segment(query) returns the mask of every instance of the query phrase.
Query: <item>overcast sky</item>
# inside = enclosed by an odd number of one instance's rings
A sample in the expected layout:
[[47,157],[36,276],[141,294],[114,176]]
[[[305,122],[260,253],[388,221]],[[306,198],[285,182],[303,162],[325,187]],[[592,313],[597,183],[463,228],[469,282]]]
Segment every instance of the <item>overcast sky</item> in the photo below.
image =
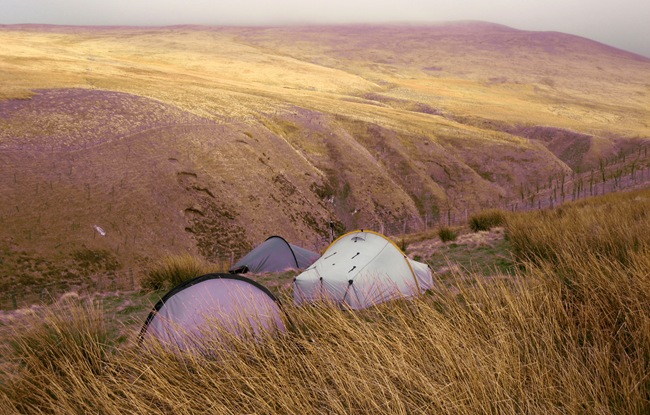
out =
[[433,22],[460,20],[480,20],[507,25],[518,29],[563,32],[581,36],[650,57],[650,0],[330,0],[319,2],[304,0],[112,0],[105,1],[82,0],[0,0],[0,24],[37,23],[76,25],[152,25],[195,24],[218,25],[320,23]]

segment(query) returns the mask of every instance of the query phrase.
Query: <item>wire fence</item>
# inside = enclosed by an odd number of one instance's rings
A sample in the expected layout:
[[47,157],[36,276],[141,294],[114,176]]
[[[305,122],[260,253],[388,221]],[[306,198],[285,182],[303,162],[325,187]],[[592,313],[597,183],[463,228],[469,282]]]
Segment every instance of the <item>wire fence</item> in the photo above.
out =
[[[400,220],[386,221],[374,221],[358,222],[351,226],[346,226],[346,231],[357,229],[364,229],[376,231],[390,237],[397,238],[409,234],[434,231],[443,227],[453,227],[466,225],[471,217],[487,209],[500,209],[513,212],[517,212],[555,208],[565,203],[616,192],[650,187],[650,166],[644,166],[629,170],[627,174],[611,172],[598,180],[589,173],[572,177],[557,177],[551,184],[531,192],[524,192],[518,197],[478,208],[467,205],[459,205],[445,209],[439,209],[438,215],[428,214],[407,216]],[[332,234],[327,237],[316,237],[314,240],[290,241],[315,252],[322,252],[338,234]],[[233,252],[217,260],[224,264],[231,264],[247,252]]]

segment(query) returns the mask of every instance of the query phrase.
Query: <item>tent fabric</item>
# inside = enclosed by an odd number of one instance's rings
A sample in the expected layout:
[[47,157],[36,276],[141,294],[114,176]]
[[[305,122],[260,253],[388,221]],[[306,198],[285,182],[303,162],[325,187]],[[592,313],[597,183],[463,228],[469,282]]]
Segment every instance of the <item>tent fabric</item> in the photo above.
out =
[[319,258],[319,254],[289,243],[283,238],[279,236],[271,236],[264,242],[256,247],[236,263],[229,271],[232,273],[243,273],[250,272],[254,273],[269,272],[280,272],[290,269],[304,269],[308,267]]
[[242,334],[246,333],[257,335],[264,331],[285,330],[278,301],[268,289],[254,281],[238,275],[226,274],[208,274],[187,281],[172,289],[155,305],[148,317],[140,333],[139,343],[150,338],[157,339],[163,345],[183,349],[189,349],[215,324],[233,334]]
[[323,254],[321,258],[294,279],[294,301],[297,305],[319,301],[331,301],[353,309],[360,309],[393,299],[413,296],[432,288],[433,282],[431,271],[427,265],[410,259],[390,240],[382,234],[365,230],[358,230],[346,234],[334,241]]

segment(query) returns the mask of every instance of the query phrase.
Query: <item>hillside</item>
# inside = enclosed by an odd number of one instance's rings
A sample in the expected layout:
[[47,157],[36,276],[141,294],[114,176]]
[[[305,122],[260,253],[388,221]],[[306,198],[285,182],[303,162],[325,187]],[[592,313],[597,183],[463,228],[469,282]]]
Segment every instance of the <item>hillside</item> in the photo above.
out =
[[[347,414],[552,414],[648,414],[650,410],[650,273],[650,189],[595,197],[550,211],[502,214],[504,227],[470,233],[466,227],[454,242],[441,243],[438,238],[413,241],[411,254],[429,262],[436,271],[434,288],[423,295],[385,302],[362,310],[341,309],[326,302],[302,306],[293,305],[291,282],[295,273],[253,275],[279,295],[283,302],[282,323],[278,333],[270,326],[237,330],[221,312],[201,321],[203,327],[177,349],[172,344],[181,337],[138,340],[142,324],[164,291],[105,292],[88,295],[69,293],[54,304],[0,312],[0,413],[5,414],[180,414],[212,413]],[[241,307],[242,321],[255,321],[255,311]],[[189,319],[177,318],[181,330]],[[183,299],[173,304],[181,310]]]
[[[236,256],[275,233],[313,250],[323,248],[332,218],[339,230],[434,216],[448,209],[475,210],[516,199],[518,189],[598,166],[599,159],[633,151],[650,138],[650,60],[584,39],[558,33],[528,32],[477,22],[426,26],[355,26],[222,28],[183,26],[159,28],[20,26],[0,26],[0,195],[0,245],[3,273],[12,277],[2,284],[38,282],[141,266],[168,253],[189,252],[213,259]],[[79,259],[85,255],[96,259],[94,267]]]

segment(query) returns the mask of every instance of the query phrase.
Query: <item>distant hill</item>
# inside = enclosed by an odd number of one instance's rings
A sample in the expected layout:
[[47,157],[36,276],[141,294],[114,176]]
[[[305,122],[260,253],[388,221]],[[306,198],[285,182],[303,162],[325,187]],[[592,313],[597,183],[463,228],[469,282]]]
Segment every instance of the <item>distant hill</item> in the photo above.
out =
[[122,267],[138,267],[168,253],[189,251],[212,259],[244,252],[274,233],[311,249],[321,249],[329,234],[329,220],[338,228],[375,227],[409,218],[434,217],[449,208],[468,209],[503,205],[525,186],[531,188],[552,178],[598,167],[599,160],[632,150],[650,139],[650,60],[579,37],[553,32],[528,32],[481,22],[429,25],[381,25],[286,27],[205,27],[183,26],[155,28],[107,27],[0,26],[0,195],[0,249],[6,259],[0,269],[27,277],[49,278],[35,265],[37,261],[68,265],[50,268],[54,278],[80,266],[79,252],[106,252]]

